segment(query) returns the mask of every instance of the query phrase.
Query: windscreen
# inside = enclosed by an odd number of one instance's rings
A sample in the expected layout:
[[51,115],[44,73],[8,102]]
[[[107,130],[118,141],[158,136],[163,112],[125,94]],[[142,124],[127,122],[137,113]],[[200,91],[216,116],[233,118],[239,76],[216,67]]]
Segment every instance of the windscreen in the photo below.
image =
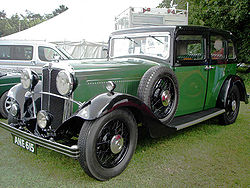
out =
[[145,34],[144,32],[144,35],[139,35],[135,36],[131,35],[116,36],[111,39],[110,52],[110,57],[120,57],[124,56],[141,55],[156,57],[164,59],[167,59],[169,56],[170,40],[169,33],[159,34],[155,33],[149,34]]

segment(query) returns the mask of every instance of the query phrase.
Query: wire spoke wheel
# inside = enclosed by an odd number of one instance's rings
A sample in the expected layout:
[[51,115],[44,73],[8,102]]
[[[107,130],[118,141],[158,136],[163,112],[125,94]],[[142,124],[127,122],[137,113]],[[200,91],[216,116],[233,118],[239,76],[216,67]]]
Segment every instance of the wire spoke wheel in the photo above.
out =
[[88,175],[95,178],[99,180],[107,180],[118,175],[124,171],[131,159],[134,153],[137,143],[138,132],[137,128],[137,124],[132,113],[126,109],[117,109],[95,120],[91,121],[85,121],[82,127],[79,135],[78,144],[80,151],[79,162],[81,166]]
[[108,168],[113,168],[111,167],[117,166],[124,157],[124,155],[126,155],[128,149],[129,141],[129,133],[127,125],[121,120],[113,120],[109,122],[102,128],[102,129],[99,134],[96,145],[96,155],[97,159],[101,165],[102,166]]
[[175,90],[173,81],[168,77],[163,77],[165,78],[160,78],[156,83],[153,88],[151,96],[151,108],[154,114],[160,119],[162,119],[170,114],[171,110],[173,110],[174,103],[175,97]]
[[179,97],[179,92],[177,78],[174,72],[170,68],[163,66],[156,66],[151,68],[145,73],[140,82],[138,89],[138,97],[142,99],[146,105],[150,107],[153,113],[162,123],[166,124],[170,123],[174,116],[177,109]]
[[5,107],[6,112],[9,113],[11,106],[13,102],[12,102],[11,98],[8,97],[5,101],[4,105]]
[[226,112],[220,116],[220,122],[225,125],[231,124],[234,123],[237,118],[239,112],[240,102],[240,95],[238,87],[234,85],[234,86],[231,87],[228,93],[228,95],[226,99],[226,103],[225,108]]
[[9,112],[12,104],[13,102],[7,95],[8,91],[7,91],[1,96],[0,101],[0,113],[3,118],[7,119],[8,117]]

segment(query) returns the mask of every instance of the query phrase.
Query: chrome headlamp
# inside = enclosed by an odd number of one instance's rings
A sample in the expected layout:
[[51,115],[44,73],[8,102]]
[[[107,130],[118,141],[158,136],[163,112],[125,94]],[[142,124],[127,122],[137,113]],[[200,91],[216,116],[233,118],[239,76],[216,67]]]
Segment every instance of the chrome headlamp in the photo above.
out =
[[56,85],[58,92],[62,95],[66,96],[71,94],[75,86],[75,81],[72,74],[69,72],[65,70],[63,70],[59,72],[56,78]]
[[9,112],[13,117],[18,117],[20,113],[20,108],[17,102],[13,99],[11,99],[11,104],[12,102]]
[[28,90],[32,90],[38,82],[39,78],[37,74],[29,69],[24,69],[23,71],[22,69],[21,76],[21,81],[23,88]]
[[47,111],[42,110],[38,112],[37,115],[37,123],[39,127],[43,129],[50,125],[52,120],[52,119],[51,115],[46,112]]

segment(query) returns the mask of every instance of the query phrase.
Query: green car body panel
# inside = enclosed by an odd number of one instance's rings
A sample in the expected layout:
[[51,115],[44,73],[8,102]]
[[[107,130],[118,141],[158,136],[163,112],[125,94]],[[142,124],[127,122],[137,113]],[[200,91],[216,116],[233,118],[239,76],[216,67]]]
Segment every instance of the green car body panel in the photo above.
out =
[[8,91],[10,88],[19,83],[20,83],[20,76],[16,74],[12,74],[10,73],[9,75],[9,73],[1,77],[0,78],[0,96],[2,96],[4,92]]
[[[78,86],[74,92],[74,100],[79,101],[87,101],[92,98],[100,94],[107,92],[107,89],[105,88],[107,81],[113,81],[116,85],[115,92],[125,93],[137,96],[137,89],[140,81],[145,72],[150,68],[154,66],[160,65],[162,64],[151,61],[148,61],[140,59],[120,59],[120,61],[115,61],[97,60],[93,64],[93,60],[89,62],[84,60],[81,64],[70,64],[74,69],[76,76],[78,80]],[[77,110],[77,105],[75,105],[73,110]]]

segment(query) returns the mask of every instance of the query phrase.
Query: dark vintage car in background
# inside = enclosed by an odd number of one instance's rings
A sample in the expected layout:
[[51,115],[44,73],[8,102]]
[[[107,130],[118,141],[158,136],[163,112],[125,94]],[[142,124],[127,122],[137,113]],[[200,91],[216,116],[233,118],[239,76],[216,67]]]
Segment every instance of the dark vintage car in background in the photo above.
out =
[[13,102],[8,119],[8,124],[0,123],[1,127],[11,132],[13,136],[13,142],[29,151],[36,153],[38,145],[78,159],[81,166],[88,175],[99,180],[107,180],[120,174],[127,166],[133,155],[137,144],[138,130],[138,125],[145,126],[153,138],[168,134],[217,116],[222,124],[230,124],[235,122],[239,111],[240,101],[248,103],[248,99],[243,81],[236,74],[236,67],[237,61],[234,43],[235,39],[230,32],[195,26],[162,26],[122,30],[112,33],[109,42],[109,53],[108,60],[87,60],[80,62],[75,61],[67,64],[54,63],[50,62],[43,68],[41,81],[36,72],[29,69],[22,70],[21,83],[13,87],[8,94]]
[[12,102],[10,98],[7,97],[8,92],[10,88],[11,88],[15,85],[19,83],[20,83],[20,73],[13,71],[7,71],[1,70],[0,73],[0,113],[1,117],[5,119],[8,117],[8,113],[11,107]]

